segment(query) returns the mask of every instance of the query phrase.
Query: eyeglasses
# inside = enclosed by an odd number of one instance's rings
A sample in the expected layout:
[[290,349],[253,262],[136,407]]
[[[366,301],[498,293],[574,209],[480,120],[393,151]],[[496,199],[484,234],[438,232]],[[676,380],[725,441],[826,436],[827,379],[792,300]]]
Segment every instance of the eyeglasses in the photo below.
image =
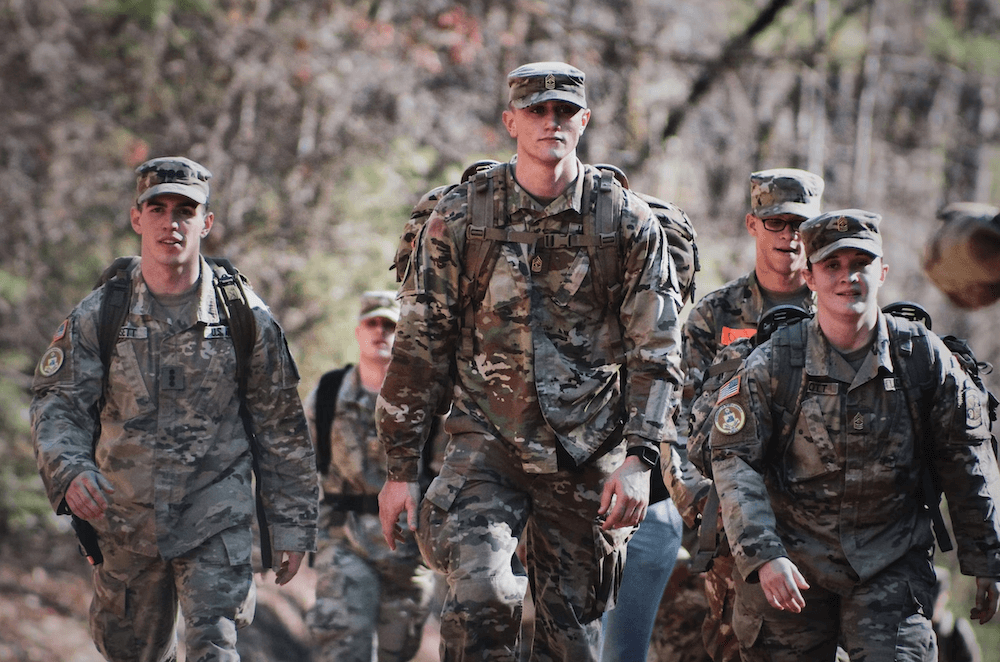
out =
[[363,326],[370,329],[380,328],[385,331],[394,332],[396,328],[396,323],[386,318],[378,317],[373,318],[369,318],[362,321]]
[[777,233],[783,231],[788,225],[794,234],[799,231],[799,227],[802,223],[804,219],[795,219],[793,220],[775,217],[761,219],[763,225],[766,230]]

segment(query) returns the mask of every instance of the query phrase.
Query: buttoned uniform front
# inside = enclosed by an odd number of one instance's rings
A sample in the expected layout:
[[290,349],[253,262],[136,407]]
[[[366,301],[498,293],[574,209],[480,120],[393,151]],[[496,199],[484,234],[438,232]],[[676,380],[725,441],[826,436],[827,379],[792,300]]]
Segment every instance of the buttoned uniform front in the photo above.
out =
[[[98,350],[99,309],[105,291],[99,287],[79,304],[56,333],[48,354],[62,356],[60,364],[41,366],[35,377],[31,417],[37,463],[50,501],[59,512],[68,512],[62,501],[72,480],[83,471],[99,471],[114,487],[105,517],[91,521],[111,557],[95,569],[99,579],[110,572],[121,551],[144,558],[179,559],[220,538],[223,564],[241,567],[250,581],[251,525],[254,511],[250,446],[239,413],[235,349],[219,312],[208,264],[201,258],[201,278],[194,297],[173,319],[148,291],[138,261],[131,272],[131,304],[112,356],[106,388],[102,390],[104,368]],[[248,290],[258,332],[251,363],[247,400],[261,451],[262,485],[274,550],[311,550],[315,546],[318,490],[312,475],[315,461],[297,391],[298,373],[282,332],[264,304]],[[106,400],[100,415],[101,435],[94,448],[92,407],[103,394]],[[172,637],[173,613],[157,597],[148,600],[166,614]]]
[[[593,572],[563,571],[566,557],[579,557],[579,567],[598,568],[622,547],[631,529],[602,532],[597,517],[602,481],[624,460],[624,447],[601,448],[622,423],[627,445],[655,445],[674,436],[672,416],[680,380],[676,289],[672,288],[670,260],[664,233],[641,200],[624,191],[620,225],[622,253],[622,301],[614,312],[595,298],[586,248],[533,249],[523,244],[503,243],[482,301],[475,305],[472,354],[460,344],[460,305],[467,226],[468,183],[455,189],[438,204],[421,233],[408,276],[400,289],[401,316],[389,371],[379,397],[377,420],[391,480],[414,481],[423,433],[453,367],[456,377],[447,430],[452,436],[442,472],[432,484],[421,507],[420,540],[426,561],[451,575],[441,636],[465,644],[465,650],[489,650],[501,660],[513,655],[524,585],[515,577],[490,578],[491,572],[511,576],[511,557],[517,538],[528,521],[528,556],[537,610],[535,655],[544,661],[557,650],[578,652],[583,660],[596,658],[597,619],[608,596],[595,595]],[[503,220],[510,228],[551,233],[581,233],[588,202],[583,199],[584,178],[600,176],[594,168],[579,163],[579,177],[559,196],[544,206],[519,187],[510,167],[495,195],[507,194]],[[491,511],[480,521],[497,523],[470,532],[480,537],[496,537],[495,557],[471,568],[446,519],[464,509],[474,513],[477,507]],[[567,513],[541,527],[530,527],[530,520],[542,517],[541,491],[557,487],[561,490],[547,497],[566,500]],[[510,480],[511,496],[530,494],[516,506],[491,494],[472,499],[471,490],[486,482],[491,489]],[[461,605],[464,586],[479,586],[470,592],[490,605]],[[624,357],[619,354],[613,338],[624,338]],[[424,518],[437,519],[437,525],[424,527]],[[543,545],[555,556],[541,558]]]
[[[740,577],[751,583],[739,583],[735,624],[745,655],[761,631],[784,633],[783,649],[792,657],[804,654],[796,645],[808,646],[806,634],[795,634],[792,623],[808,620],[812,632],[831,639],[822,644],[832,660],[838,630],[850,655],[868,654],[870,659],[892,659],[892,651],[910,647],[912,654],[934,648],[926,637],[934,576],[931,561],[934,541],[929,516],[918,493],[921,466],[913,426],[899,376],[901,368],[893,364],[885,315],[879,313],[873,347],[856,372],[825,338],[816,319],[808,322],[804,370],[809,382],[791,440],[773,440],[772,400],[779,381],[790,378],[784,368],[772,364],[775,337],[752,352],[738,375],[739,390],[716,407],[717,418],[725,411],[737,414],[728,426],[722,419],[711,434],[713,472],[720,495],[726,529]],[[937,336],[929,333],[935,389],[929,419],[935,465],[948,502],[963,573],[983,577],[1000,576],[1000,518],[994,505],[1000,496],[1000,478],[975,387]],[[753,590],[757,570],[768,561],[786,556],[799,568],[811,588],[803,592],[807,608],[801,615],[776,611]],[[834,603],[810,592],[839,596],[840,614]]]
[[[377,513],[336,510],[324,501],[320,506],[320,541],[314,566],[318,576],[316,602],[306,616],[314,637],[317,659],[333,662],[371,661],[373,636],[377,632],[379,662],[411,660],[419,648],[423,625],[427,618],[430,583],[414,539],[410,536],[392,552],[384,539]],[[331,425],[329,439],[316,441],[330,445],[330,466],[328,472],[319,476],[324,494],[376,496],[384,483],[386,475],[384,450],[378,440],[374,421],[375,395],[362,387],[356,365],[347,371],[337,394],[336,413]],[[312,435],[316,439],[314,389],[306,398],[304,404]],[[435,447],[441,447],[442,441],[436,438]]]

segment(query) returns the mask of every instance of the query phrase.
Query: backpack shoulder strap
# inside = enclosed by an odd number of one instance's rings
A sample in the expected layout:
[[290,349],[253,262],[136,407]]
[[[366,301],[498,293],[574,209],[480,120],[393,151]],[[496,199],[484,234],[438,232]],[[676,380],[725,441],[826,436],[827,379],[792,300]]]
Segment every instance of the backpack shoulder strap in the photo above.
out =
[[927,338],[927,330],[923,325],[890,314],[885,316],[890,340],[890,354],[903,391],[912,421],[915,452],[920,462],[920,491],[922,499],[931,516],[933,531],[939,547],[945,553],[954,548],[940,508],[940,489],[937,483],[934,465],[934,449],[930,438],[928,417],[933,404],[930,343]]
[[783,484],[785,471],[782,466],[786,448],[791,442],[794,426],[799,414],[807,385],[807,375],[805,369],[806,346],[808,337],[808,319],[797,323],[778,328],[772,335],[770,341],[772,345],[770,371],[772,375],[781,374],[783,378],[771,381],[777,383],[777,388],[771,395],[772,430],[770,443],[772,460],[769,465],[778,468],[776,474],[779,484]]
[[[508,164],[499,164],[486,170],[477,172],[469,182],[467,209],[470,218],[467,226],[463,265],[464,271],[460,291],[460,307],[463,311],[462,336],[461,340],[463,352],[470,356],[473,350],[475,306],[483,297],[499,251],[498,239],[495,235],[499,218],[501,223],[506,211],[507,188],[506,184]],[[495,194],[498,186],[503,190],[501,195]]]
[[[586,209],[587,219],[584,224],[584,233],[594,235],[596,240],[587,247],[594,267],[592,278],[597,299],[607,305],[611,305],[620,298],[622,288],[619,255],[619,228],[624,195],[621,185],[616,183],[613,170],[601,169],[596,184],[596,201]],[[587,177],[584,190],[584,200],[589,201],[595,194],[593,177]]]
[[111,360],[111,356],[121,328],[127,316],[131,292],[131,271],[138,258],[134,256],[123,256],[116,259],[102,274],[95,286],[104,288],[104,293],[99,312],[98,336],[100,355],[104,370],[104,379],[106,380]]
[[262,493],[262,478],[260,466],[261,451],[256,437],[251,414],[247,405],[247,396],[250,367],[257,333],[256,321],[246,293],[247,281],[226,258],[206,258],[213,272],[213,284],[221,314],[228,322],[236,356],[236,376],[240,416],[249,441],[256,484],[255,495],[256,509],[260,534],[261,563],[264,568],[270,568],[273,563],[269,528]]
[[330,432],[336,413],[337,397],[345,376],[353,364],[348,364],[344,367],[329,371],[321,377],[316,391],[314,412],[316,427],[316,435],[315,444],[317,469],[324,475],[328,473],[331,460],[331,451],[329,441]]
[[216,294],[221,312],[228,322],[237,360],[237,378],[238,390],[241,400],[245,399],[247,392],[251,358],[253,353],[257,332],[256,321],[245,290],[246,280],[236,269],[228,259],[215,257],[206,258],[213,271]]

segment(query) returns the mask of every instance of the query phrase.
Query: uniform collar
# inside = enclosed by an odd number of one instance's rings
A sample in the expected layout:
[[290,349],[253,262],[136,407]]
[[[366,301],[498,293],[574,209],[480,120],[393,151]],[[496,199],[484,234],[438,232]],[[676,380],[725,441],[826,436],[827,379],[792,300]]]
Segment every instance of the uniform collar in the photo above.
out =
[[512,215],[519,210],[525,210],[533,217],[543,217],[554,216],[564,211],[571,210],[583,214],[583,196],[585,175],[590,176],[591,174],[577,157],[578,177],[566,187],[563,192],[547,205],[543,207],[539,202],[518,184],[514,176],[516,162],[511,162],[507,170],[509,198],[508,203],[508,212]]

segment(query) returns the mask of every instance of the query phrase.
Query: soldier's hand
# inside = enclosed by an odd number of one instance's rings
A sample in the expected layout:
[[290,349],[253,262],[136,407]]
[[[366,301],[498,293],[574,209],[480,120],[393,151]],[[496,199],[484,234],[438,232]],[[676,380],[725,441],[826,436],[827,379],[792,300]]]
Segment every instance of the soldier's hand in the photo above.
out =
[[391,550],[396,550],[396,543],[404,541],[405,537],[398,521],[400,514],[405,510],[407,514],[407,520],[408,528],[412,531],[417,531],[418,509],[420,498],[420,488],[418,482],[386,481],[378,496],[379,514],[383,535]]
[[85,471],[75,477],[70,484],[65,497],[67,505],[75,515],[85,520],[93,520],[102,518],[108,506],[106,494],[113,494],[115,490],[107,479],[97,471]]
[[997,612],[1000,607],[1000,582],[994,578],[976,577],[976,585],[975,606],[970,612],[970,618],[974,620],[978,620],[980,624],[984,624],[990,621]]
[[636,526],[645,518],[649,497],[650,473],[651,469],[636,456],[628,456],[624,462],[608,479],[603,487],[600,507],[598,513],[599,517],[608,514],[602,526],[603,530],[632,526]]
[[275,583],[280,586],[287,584],[298,572],[306,553],[297,551],[277,551],[277,558],[283,559],[281,564],[276,572]]
[[795,564],[786,557],[781,557],[767,562],[758,571],[761,586],[769,604],[779,610],[788,610],[794,613],[800,613],[805,606],[805,602],[799,589],[808,589],[809,586]]

